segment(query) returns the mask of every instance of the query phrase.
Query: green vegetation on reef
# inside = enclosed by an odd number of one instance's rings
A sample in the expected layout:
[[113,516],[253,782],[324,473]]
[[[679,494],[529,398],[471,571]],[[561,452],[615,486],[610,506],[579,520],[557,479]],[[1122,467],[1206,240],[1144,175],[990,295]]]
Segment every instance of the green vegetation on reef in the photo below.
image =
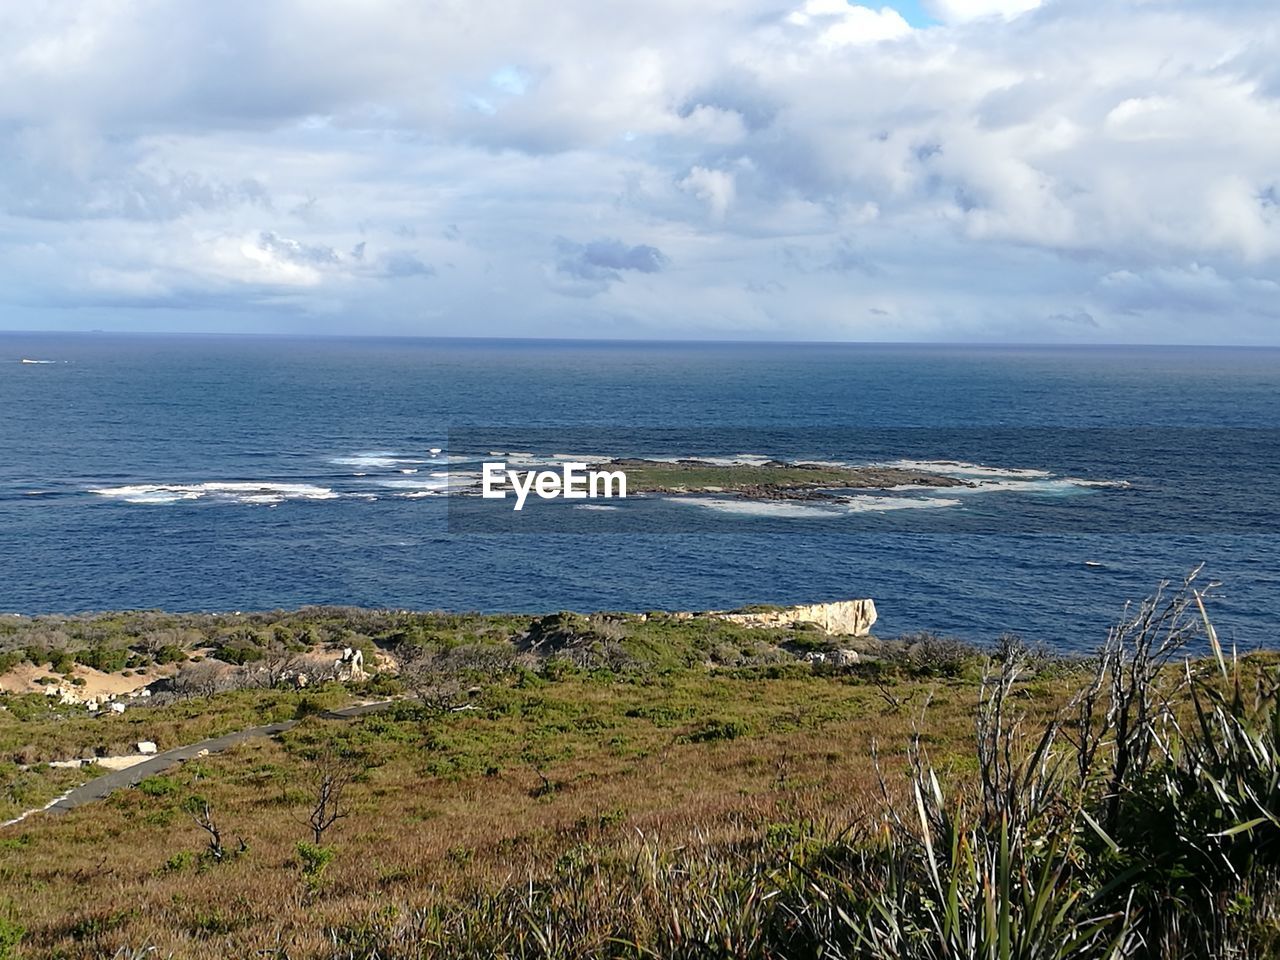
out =
[[762,464],[748,463],[724,464],[698,460],[659,461],[639,459],[621,459],[594,465],[596,469],[622,469],[626,472],[628,493],[660,492],[669,493],[733,493],[755,498],[803,498],[822,495],[823,490],[850,489],[890,489],[903,486],[952,487],[969,485],[966,481],[934,472],[915,469],[883,466],[848,467],[820,464],[771,461]]
[[[537,958],[797,958],[1054,960],[1270,957],[1280,955],[1280,713],[1276,656],[1225,657],[1216,645],[1198,594],[1189,586],[1136,609],[1089,660],[1038,655],[1010,637],[987,652],[936,636],[854,641],[789,630],[751,630],[705,617],[558,614],[538,618],[325,611],[256,615],[219,627],[199,617],[177,618],[210,651],[225,631],[252,630],[269,652],[274,626],[369,644],[387,670],[351,687],[226,689],[129,711],[182,737],[181,708],[242,721],[272,711],[305,718],[289,732],[185,763],[60,817],[36,815],[0,833],[1,915],[14,957]],[[55,712],[0,713],[3,742],[72,743],[81,719]],[[333,703],[372,690],[404,698],[346,722],[304,708],[305,697]],[[801,658],[824,644],[860,647],[861,660],[838,667]],[[1212,658],[1183,661],[1187,643],[1207,636]]]

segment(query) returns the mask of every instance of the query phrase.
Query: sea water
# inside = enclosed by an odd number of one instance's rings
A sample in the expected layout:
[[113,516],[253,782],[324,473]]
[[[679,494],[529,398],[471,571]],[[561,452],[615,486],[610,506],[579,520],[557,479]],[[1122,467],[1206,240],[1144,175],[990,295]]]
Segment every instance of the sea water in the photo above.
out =
[[[33,613],[133,608],[224,610],[323,604],[484,611],[720,609],[753,603],[795,603],[871,596],[880,610],[879,634],[931,629],[983,642],[1009,630],[1072,652],[1090,649],[1128,602],[1204,563],[1202,578],[1222,581],[1212,608],[1221,637],[1245,647],[1271,644],[1280,613],[1276,478],[1280,470],[1280,350],[1251,349],[652,343],[44,334],[0,334],[0,611]],[[874,462],[948,472],[971,487],[851,492],[835,502],[654,497],[527,508],[529,529],[487,529],[469,514],[481,500],[460,496],[486,456],[536,464],[577,456],[697,457],[747,463],[776,458],[842,463]]]

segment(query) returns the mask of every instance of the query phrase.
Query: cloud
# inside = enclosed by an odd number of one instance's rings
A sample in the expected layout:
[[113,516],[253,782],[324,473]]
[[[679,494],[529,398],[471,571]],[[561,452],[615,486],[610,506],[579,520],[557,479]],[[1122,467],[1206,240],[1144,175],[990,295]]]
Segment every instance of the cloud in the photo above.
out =
[[341,257],[333,248],[322,244],[308,244],[295,239],[280,236],[270,231],[264,231],[259,236],[256,244],[251,244],[246,248],[251,252],[246,255],[256,259],[261,255],[274,260],[285,261],[296,264],[315,266],[323,266],[340,263]]
[[962,22],[992,17],[998,17],[1008,20],[1041,6],[1042,0],[931,0],[926,6],[934,16],[945,22]]
[[[0,301],[27,327],[74,307],[86,326],[130,326],[138,305],[153,305],[175,323],[296,330],[314,322],[356,331],[567,335],[608,319],[618,335],[929,339],[1211,339],[1280,342],[1280,172],[1280,43],[1266,2],[1191,0],[924,0],[935,22],[915,29],[891,6],[835,0],[656,0],[643,7],[569,0],[554,6],[484,0],[429,8],[388,0],[354,3],[259,0],[200,5],[97,0],[6,5],[0,23]],[[422,312],[420,280],[430,276],[433,314]]]
[[735,183],[734,174],[727,171],[711,169],[695,165],[679,183],[680,188],[692,194],[707,204],[710,215],[713,220],[722,220],[733,201],[735,193]]
[[391,251],[382,258],[382,264],[385,276],[395,278],[418,277],[434,276],[436,272],[435,268],[424,262],[411,252],[405,251]]
[[820,43],[833,47],[856,45],[903,37],[911,32],[911,27],[901,15],[891,7],[885,6],[878,10],[840,0],[806,0],[802,7],[789,15],[786,21],[800,27],[816,27]]
[[660,272],[668,262],[664,254],[655,247],[645,244],[630,246],[616,239],[600,239],[581,244],[562,238],[556,238],[556,272],[572,284],[565,289],[580,295],[602,292],[612,283],[622,281],[624,271],[648,274]]

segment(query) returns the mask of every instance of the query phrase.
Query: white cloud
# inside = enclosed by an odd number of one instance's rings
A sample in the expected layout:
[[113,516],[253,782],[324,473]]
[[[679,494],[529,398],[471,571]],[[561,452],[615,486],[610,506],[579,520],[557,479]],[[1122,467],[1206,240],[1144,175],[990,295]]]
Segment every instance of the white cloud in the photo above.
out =
[[835,47],[863,44],[898,38],[910,33],[911,28],[899,12],[888,6],[876,9],[839,0],[807,0],[801,8],[788,15],[787,22],[802,27],[817,26],[820,43]]
[[[338,329],[436,333],[576,333],[606,317],[618,334],[1052,338],[1175,339],[1206,335],[1185,319],[1192,308],[1214,310],[1213,337],[1280,341],[1274,285],[1280,272],[1280,40],[1261,1],[938,0],[929,7],[942,23],[913,30],[893,8],[834,0],[657,0],[645,6],[578,0],[549,5],[488,0],[429,8],[396,0],[234,0],[210,6],[152,0],[53,0],[0,10],[0,294],[25,326],[73,305],[91,326],[130,325],[141,303],[188,315],[195,326],[232,321],[287,331],[320,319]],[[650,249],[664,269],[634,268]]]
[[948,23],[961,22],[992,17],[998,17],[1008,20],[1040,7],[1043,0],[931,0],[928,7],[938,19]]
[[711,217],[717,221],[722,220],[733,201],[735,193],[735,178],[732,172],[707,168],[700,166],[694,166],[687,175],[679,182],[679,186],[707,204]]

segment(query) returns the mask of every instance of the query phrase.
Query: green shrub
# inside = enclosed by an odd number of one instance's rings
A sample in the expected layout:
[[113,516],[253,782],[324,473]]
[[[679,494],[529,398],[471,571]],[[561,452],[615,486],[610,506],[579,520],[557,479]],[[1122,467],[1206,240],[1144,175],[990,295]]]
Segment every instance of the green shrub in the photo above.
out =
[[0,916],[0,960],[8,960],[17,956],[16,948],[20,945],[26,930],[11,917]]
[[168,858],[165,862],[162,868],[162,872],[169,873],[179,872],[192,866],[196,863],[196,857],[191,851],[180,851]]
[[122,647],[114,647],[98,644],[85,650],[79,651],[75,656],[76,661],[86,666],[99,671],[111,673],[123,670],[129,658],[129,649]]
[[321,846],[308,841],[299,841],[296,846],[301,873],[305,884],[310,891],[318,890],[322,882],[325,871],[334,858],[335,852],[331,846]]
[[682,738],[684,742],[693,743],[710,742],[735,739],[750,734],[750,725],[745,721],[733,719],[713,719],[700,728]]
[[162,775],[155,775],[144,779],[138,783],[137,788],[146,796],[155,797],[168,796],[178,793],[182,790],[182,786],[176,779]]
[[309,695],[305,695],[299,698],[293,713],[294,719],[302,719],[323,713],[326,709],[322,703],[314,697]]

